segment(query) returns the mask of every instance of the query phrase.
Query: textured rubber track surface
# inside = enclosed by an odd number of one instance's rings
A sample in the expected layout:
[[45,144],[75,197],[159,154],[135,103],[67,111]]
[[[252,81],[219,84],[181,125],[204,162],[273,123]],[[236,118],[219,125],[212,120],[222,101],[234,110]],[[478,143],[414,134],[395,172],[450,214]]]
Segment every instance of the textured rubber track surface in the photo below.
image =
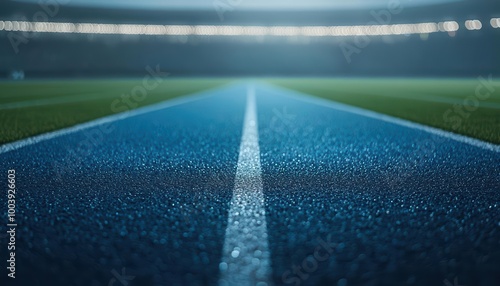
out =
[[[262,182],[273,283],[277,285],[444,285],[500,285],[500,153],[413,128],[353,113],[309,100],[302,100],[300,95],[263,85],[255,85]],[[1,173],[6,175],[8,169],[16,169],[17,209],[16,280],[7,279],[5,266],[1,268],[0,285],[218,285],[229,211],[234,188],[246,106],[247,84],[238,84],[209,92],[193,101],[133,116],[59,136],[0,154]],[[1,246],[2,261],[7,259],[6,247]]]

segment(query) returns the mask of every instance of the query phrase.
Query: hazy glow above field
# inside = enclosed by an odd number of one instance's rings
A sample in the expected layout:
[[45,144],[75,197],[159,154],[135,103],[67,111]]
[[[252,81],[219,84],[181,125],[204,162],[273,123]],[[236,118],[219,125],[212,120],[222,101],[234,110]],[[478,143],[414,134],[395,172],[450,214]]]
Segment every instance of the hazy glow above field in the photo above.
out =
[[[108,7],[119,8],[142,9],[204,9],[202,10],[215,9],[214,5],[225,5],[233,9],[250,10],[313,10],[336,9],[352,9],[363,8],[367,9],[374,8],[385,7],[390,3],[397,3],[405,7],[438,4],[442,3],[459,2],[464,0],[295,0],[291,1],[287,0],[141,0],[143,1],[131,0],[59,0],[56,2],[66,5],[88,7]],[[14,0],[20,2],[31,2],[38,3],[38,0]]]

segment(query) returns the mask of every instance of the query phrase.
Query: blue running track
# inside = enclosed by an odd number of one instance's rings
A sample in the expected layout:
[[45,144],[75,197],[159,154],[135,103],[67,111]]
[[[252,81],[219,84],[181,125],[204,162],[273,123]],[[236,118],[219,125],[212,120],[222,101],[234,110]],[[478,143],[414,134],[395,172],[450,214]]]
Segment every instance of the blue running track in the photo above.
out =
[[[236,221],[230,217],[237,170],[243,163],[240,155],[249,90],[255,93],[263,198],[267,232],[256,249],[270,252],[269,281],[258,284],[250,276],[239,285],[375,285],[391,285],[489,286],[500,285],[500,156],[499,147],[484,143],[471,144],[457,136],[428,130],[386,117],[383,121],[371,113],[265,85],[233,84],[232,85],[118,117],[35,140],[7,145],[0,148],[1,175],[7,179],[7,169],[15,169],[17,190],[16,280],[6,277],[7,238],[1,237],[1,270],[0,285],[48,285],[52,286],[89,285],[141,286],[146,285],[234,285],[220,278],[221,273],[232,268],[223,262],[228,222]],[[228,255],[257,265],[266,263],[256,258],[237,256],[243,252],[231,250]],[[6,199],[2,203],[2,230],[6,229]],[[252,234],[252,228],[241,221],[241,233]]]

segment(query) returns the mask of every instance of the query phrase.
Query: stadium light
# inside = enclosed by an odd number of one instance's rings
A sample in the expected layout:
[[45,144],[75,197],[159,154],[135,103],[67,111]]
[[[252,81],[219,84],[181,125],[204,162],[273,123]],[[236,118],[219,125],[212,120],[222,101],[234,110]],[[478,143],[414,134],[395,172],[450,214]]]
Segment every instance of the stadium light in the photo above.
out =
[[490,22],[491,26],[494,28],[500,28],[500,18],[492,18]]
[[465,23],[465,25],[466,29],[471,30],[481,30],[482,26],[482,25],[481,21],[477,20],[467,20]]
[[[172,36],[188,36],[192,35],[203,36],[267,36],[290,37],[298,36],[317,37],[372,36],[426,34],[440,32],[454,32],[459,30],[459,24],[455,21],[421,23],[411,24],[376,25],[341,26],[240,26],[218,25],[141,25],[119,24],[77,23],[43,22],[9,21],[0,21],[0,30],[21,32],[52,33],[95,34],[122,35],[149,35]],[[477,28],[482,26],[478,20],[473,20],[468,26]],[[492,25],[499,23],[492,21]]]
[[438,23],[438,27],[439,31],[446,32],[455,32],[459,30],[459,26],[458,22],[454,21],[447,21],[445,22],[440,22]]

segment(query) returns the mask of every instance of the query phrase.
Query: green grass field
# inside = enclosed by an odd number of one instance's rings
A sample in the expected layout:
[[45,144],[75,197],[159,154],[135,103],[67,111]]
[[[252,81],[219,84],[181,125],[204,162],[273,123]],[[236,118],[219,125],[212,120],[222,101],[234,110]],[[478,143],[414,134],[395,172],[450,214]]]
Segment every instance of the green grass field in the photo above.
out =
[[[476,94],[476,88],[481,87],[481,83],[478,79],[462,80],[388,79],[328,79],[284,78],[263,80],[270,83],[316,96],[375,111],[487,141],[500,144],[500,80],[495,80],[492,86],[481,88],[482,95],[489,93],[488,99]],[[66,127],[123,111],[152,104],[230,83],[231,79],[167,79],[150,92],[141,100],[132,100],[127,104],[114,104],[124,94],[130,94],[135,87],[142,86],[142,80],[93,80],[0,82],[0,144],[6,143]],[[475,104],[479,104],[476,110],[467,104]]]
[[[500,144],[500,80],[495,79],[486,86],[478,79],[338,79],[326,79],[285,78],[281,79],[272,79],[267,82],[305,93],[324,98],[401,118],[493,143]],[[479,88],[479,95],[475,90]]]
[[142,80],[90,80],[56,81],[16,82],[6,82],[0,83],[0,144],[10,142],[43,133],[71,126],[105,116],[114,114],[129,109],[136,108],[160,102],[180,96],[189,94],[216,87],[231,82],[226,79],[164,79],[156,88],[149,91],[142,101],[131,99],[131,104],[120,103],[114,107],[113,103],[120,99],[123,94],[130,95],[133,89],[138,86],[143,86]]

